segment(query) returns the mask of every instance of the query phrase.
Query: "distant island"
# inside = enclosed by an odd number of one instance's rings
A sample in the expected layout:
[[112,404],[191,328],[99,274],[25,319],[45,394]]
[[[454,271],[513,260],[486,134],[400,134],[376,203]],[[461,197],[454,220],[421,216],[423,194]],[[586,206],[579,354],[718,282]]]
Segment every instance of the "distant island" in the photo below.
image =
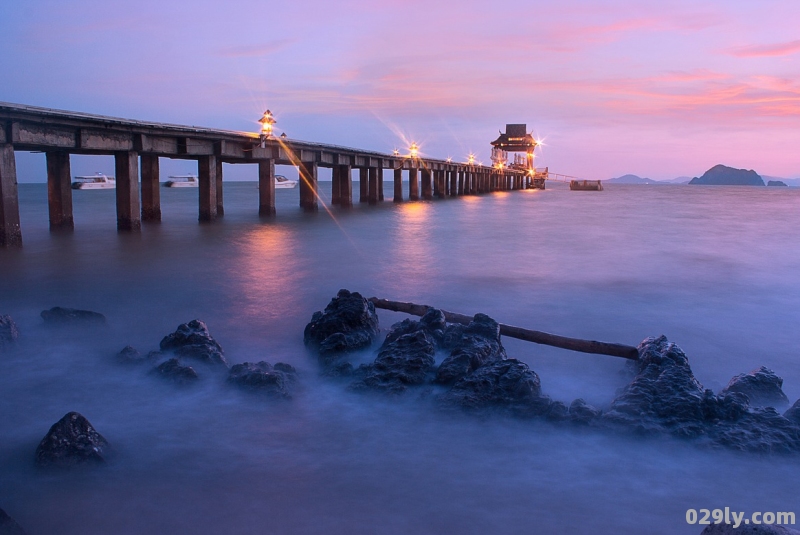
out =
[[657,184],[660,182],[647,178],[643,178],[633,174],[627,174],[622,176],[605,180],[603,181],[604,183],[619,184]]
[[770,180],[767,182],[767,186],[772,186],[787,187],[788,185],[784,182],[780,180]]
[[688,183],[692,185],[737,185],[760,186],[765,186],[764,179],[753,170],[736,169],[719,164],[706,171],[701,177],[695,177]]

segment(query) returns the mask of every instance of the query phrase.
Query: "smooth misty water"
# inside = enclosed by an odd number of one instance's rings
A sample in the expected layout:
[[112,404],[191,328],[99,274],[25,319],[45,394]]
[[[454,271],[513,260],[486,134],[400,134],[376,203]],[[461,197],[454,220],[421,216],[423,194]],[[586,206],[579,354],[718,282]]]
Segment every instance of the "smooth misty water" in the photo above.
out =
[[[390,400],[346,392],[344,384],[320,378],[316,361],[302,346],[302,327],[341,287],[392,299],[426,303],[465,313],[485,312],[500,321],[571,336],[636,344],[647,336],[665,334],[687,351],[698,379],[717,391],[734,375],[765,364],[785,378],[784,390],[793,401],[800,396],[796,327],[800,321],[800,251],[796,236],[800,220],[800,190],[779,188],[609,186],[604,192],[570,192],[556,184],[548,191],[503,193],[453,200],[337,210],[308,215],[297,209],[297,191],[278,191],[278,219],[262,223],[256,216],[256,189],[253,183],[225,183],[226,215],[217,224],[197,224],[197,190],[162,190],[163,224],[145,226],[137,236],[115,233],[114,191],[74,192],[76,229],[72,234],[49,234],[45,185],[20,185],[24,251],[0,251],[0,313],[12,314],[23,334],[15,349],[0,356],[0,505],[32,533],[533,533],[698,534],[702,527],[685,525],[685,509],[718,508],[747,511],[797,511],[800,459],[711,451],[668,438],[642,439],[537,422],[446,416],[430,411],[430,401],[415,395]],[[204,319],[232,363],[259,360],[290,362],[300,370],[302,387],[290,403],[278,403],[242,393],[209,375],[195,388],[182,389],[115,362],[113,355],[127,343],[147,352],[178,325],[194,318]],[[607,405],[625,380],[619,358],[577,354],[507,339],[507,351],[539,372],[545,393],[566,402],[580,396],[599,406]],[[114,446],[113,458],[102,468],[52,473],[35,469],[32,452],[51,424],[72,409],[83,413]],[[68,331],[44,329],[38,312],[56,305],[95,310],[107,315],[109,326]],[[383,329],[404,316],[379,310]]]

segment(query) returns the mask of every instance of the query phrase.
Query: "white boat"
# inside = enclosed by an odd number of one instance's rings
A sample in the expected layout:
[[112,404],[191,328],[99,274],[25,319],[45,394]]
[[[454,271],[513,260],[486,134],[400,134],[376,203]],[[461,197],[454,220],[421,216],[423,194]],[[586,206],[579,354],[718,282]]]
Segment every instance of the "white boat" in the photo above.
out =
[[288,178],[282,175],[275,175],[275,189],[286,188],[294,188],[298,185],[298,181],[288,179]]
[[87,176],[75,176],[71,186],[74,189],[115,189],[116,185],[115,178],[101,173],[96,173],[95,175]]
[[164,187],[198,187],[199,182],[196,175],[175,175],[173,176],[168,176],[169,180],[165,182]]

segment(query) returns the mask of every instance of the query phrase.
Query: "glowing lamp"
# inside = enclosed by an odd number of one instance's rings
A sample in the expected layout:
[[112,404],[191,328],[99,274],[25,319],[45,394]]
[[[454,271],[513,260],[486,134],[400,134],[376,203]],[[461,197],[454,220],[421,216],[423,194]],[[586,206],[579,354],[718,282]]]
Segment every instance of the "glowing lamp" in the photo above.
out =
[[415,141],[413,142],[410,147],[410,155],[413,159],[418,157],[419,148]]
[[273,132],[276,121],[270,110],[266,110],[261,118],[258,122],[261,124],[261,128],[260,137],[262,142],[271,137]]
[[395,156],[399,156],[400,152],[399,150],[395,148],[393,151],[393,155]]
[[468,164],[470,165],[474,165],[475,161],[475,155],[471,153],[470,153],[468,157]]

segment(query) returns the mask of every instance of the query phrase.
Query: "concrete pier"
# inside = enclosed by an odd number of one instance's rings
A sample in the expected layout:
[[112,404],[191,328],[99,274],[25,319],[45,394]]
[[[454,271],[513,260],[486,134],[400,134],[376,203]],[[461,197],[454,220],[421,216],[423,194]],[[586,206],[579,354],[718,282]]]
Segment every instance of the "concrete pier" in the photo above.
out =
[[341,164],[333,167],[338,170],[339,194],[339,204],[343,207],[353,207],[352,182],[352,169],[350,165],[345,164]]
[[160,222],[162,218],[161,207],[160,202],[159,159],[157,155],[147,154],[142,154],[140,158],[141,168],[141,185],[142,205],[141,218],[143,222]]
[[216,158],[216,207],[217,217],[220,217],[224,215],[223,191],[223,163],[220,158]]
[[214,221],[217,216],[217,201],[216,197],[217,187],[217,177],[216,173],[217,169],[215,156],[201,156],[198,160],[199,201],[199,221]]
[[368,168],[362,166],[359,170],[359,202],[364,203],[368,202],[368,197],[369,177]]
[[403,169],[401,168],[395,168],[394,171],[394,179],[393,183],[394,187],[393,194],[393,202],[398,203],[403,201],[403,192],[402,187]]
[[369,204],[376,205],[379,201],[379,193],[378,189],[379,185],[379,180],[380,168],[370,167],[368,171],[368,200]]
[[422,198],[425,200],[433,200],[432,181],[432,174],[430,168],[422,168],[421,171],[421,178]]
[[300,162],[299,169],[300,185],[300,206],[304,211],[313,212],[318,211],[319,207],[318,200],[318,167],[316,162]]
[[133,151],[115,152],[116,197],[117,219],[117,228],[121,231],[137,231],[141,229],[138,174],[138,154]]
[[275,200],[275,164],[273,159],[267,159],[258,161],[259,193],[259,216],[266,217],[270,217],[276,215]]
[[418,168],[410,168],[409,171],[409,200],[414,201],[419,200],[420,196],[419,189],[418,172]]
[[14,150],[11,144],[0,144],[0,247],[21,247],[22,243],[18,199],[18,192]]
[[69,229],[74,229],[70,163],[70,156],[68,152],[58,151],[47,151],[46,156],[48,201],[50,225],[50,230]]

